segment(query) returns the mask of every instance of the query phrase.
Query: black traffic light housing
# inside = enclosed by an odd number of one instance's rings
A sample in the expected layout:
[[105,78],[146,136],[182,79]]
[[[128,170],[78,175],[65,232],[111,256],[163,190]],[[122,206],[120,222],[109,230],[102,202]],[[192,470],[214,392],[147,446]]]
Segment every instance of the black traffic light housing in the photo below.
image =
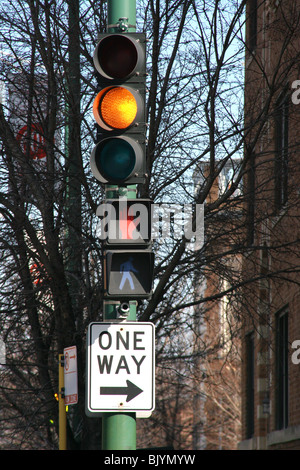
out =
[[146,38],[144,33],[106,33],[99,35],[99,40],[94,53],[94,63],[97,73],[97,77],[100,90],[94,102],[93,113],[98,126],[97,143],[92,152],[90,162],[93,174],[102,184],[112,184],[125,185],[145,183],[146,171],[146,125],[145,104],[146,82]]
[[152,208],[153,202],[149,199],[109,199],[101,206],[101,211],[96,212],[101,219],[102,229],[108,237],[103,239],[104,245],[103,249],[104,299],[110,299],[122,300],[129,299],[149,299],[152,294],[152,290],[154,267],[154,254],[151,250],[152,246]]

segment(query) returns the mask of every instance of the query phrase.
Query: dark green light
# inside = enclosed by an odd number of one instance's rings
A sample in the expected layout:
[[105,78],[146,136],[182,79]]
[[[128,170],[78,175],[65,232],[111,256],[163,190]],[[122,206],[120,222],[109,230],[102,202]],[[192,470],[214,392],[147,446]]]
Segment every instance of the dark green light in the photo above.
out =
[[100,144],[97,149],[96,160],[96,164],[99,171],[110,181],[120,182],[126,180],[132,173],[134,169],[136,161],[136,156],[133,148],[126,140],[114,138],[104,140],[101,146]]

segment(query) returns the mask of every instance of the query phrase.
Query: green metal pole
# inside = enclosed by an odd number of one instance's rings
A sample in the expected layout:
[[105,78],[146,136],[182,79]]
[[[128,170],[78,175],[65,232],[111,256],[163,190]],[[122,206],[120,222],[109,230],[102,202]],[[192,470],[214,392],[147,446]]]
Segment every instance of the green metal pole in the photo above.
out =
[[136,450],[136,424],[135,413],[105,413],[102,419],[103,425],[102,431],[102,435],[103,449],[108,450]]
[[[103,413],[102,422],[102,450],[136,450],[136,413]],[[136,18],[136,0],[107,0],[108,9],[107,16],[108,21],[107,28],[107,32],[116,33],[122,31],[121,29],[125,24],[128,32],[135,32]],[[136,186],[119,187],[111,185],[107,185],[105,189],[106,193],[106,198],[117,198],[119,197],[136,198]],[[117,319],[119,316],[119,310],[120,302],[103,301],[103,311],[104,321]],[[134,300],[128,303],[128,313],[127,320],[136,321],[136,308],[137,304]]]

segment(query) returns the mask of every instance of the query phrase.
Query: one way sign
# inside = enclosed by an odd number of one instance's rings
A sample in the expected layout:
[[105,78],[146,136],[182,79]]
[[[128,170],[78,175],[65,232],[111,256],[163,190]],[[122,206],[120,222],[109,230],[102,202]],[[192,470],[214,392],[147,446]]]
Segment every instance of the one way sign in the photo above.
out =
[[89,324],[87,339],[87,375],[86,412],[90,416],[104,412],[137,412],[137,417],[149,416],[153,410],[155,398],[154,391],[154,327],[153,323],[131,322],[113,323],[97,322]]

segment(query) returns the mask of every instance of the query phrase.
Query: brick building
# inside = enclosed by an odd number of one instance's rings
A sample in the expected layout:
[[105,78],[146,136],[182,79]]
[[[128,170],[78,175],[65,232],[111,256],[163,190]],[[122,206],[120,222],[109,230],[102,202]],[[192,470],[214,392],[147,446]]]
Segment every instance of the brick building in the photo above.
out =
[[[240,255],[231,251],[232,247],[243,229],[240,224],[242,211],[241,200],[241,187],[238,187],[233,194],[217,211],[212,218],[207,219],[205,223],[206,238],[209,242],[205,250],[208,265],[203,267],[204,276],[195,283],[195,297],[208,299],[195,307],[195,318],[194,369],[195,377],[194,381],[195,389],[193,404],[193,449],[208,450],[236,450],[240,435],[240,344],[239,339],[240,323],[238,313],[238,307],[235,303],[234,296],[230,294],[231,283],[240,272],[241,260]],[[206,199],[206,204],[212,204],[223,196],[225,191],[232,183],[233,174],[241,163],[240,159],[232,159],[225,164],[215,180]],[[202,185],[202,179],[208,179],[210,169],[208,164],[203,163],[199,174],[195,178],[195,186]]]
[[246,205],[248,250],[243,263],[243,275],[245,280],[252,279],[251,283],[245,282],[244,297],[248,299],[247,308],[243,310],[242,355],[242,436],[239,449],[300,449],[300,366],[298,353],[300,341],[300,292],[299,277],[300,255],[300,138],[299,134],[300,116],[299,86],[297,81],[300,77],[300,0],[295,0],[248,0],[246,11],[245,103],[245,157],[249,163],[246,182],[247,201]]

